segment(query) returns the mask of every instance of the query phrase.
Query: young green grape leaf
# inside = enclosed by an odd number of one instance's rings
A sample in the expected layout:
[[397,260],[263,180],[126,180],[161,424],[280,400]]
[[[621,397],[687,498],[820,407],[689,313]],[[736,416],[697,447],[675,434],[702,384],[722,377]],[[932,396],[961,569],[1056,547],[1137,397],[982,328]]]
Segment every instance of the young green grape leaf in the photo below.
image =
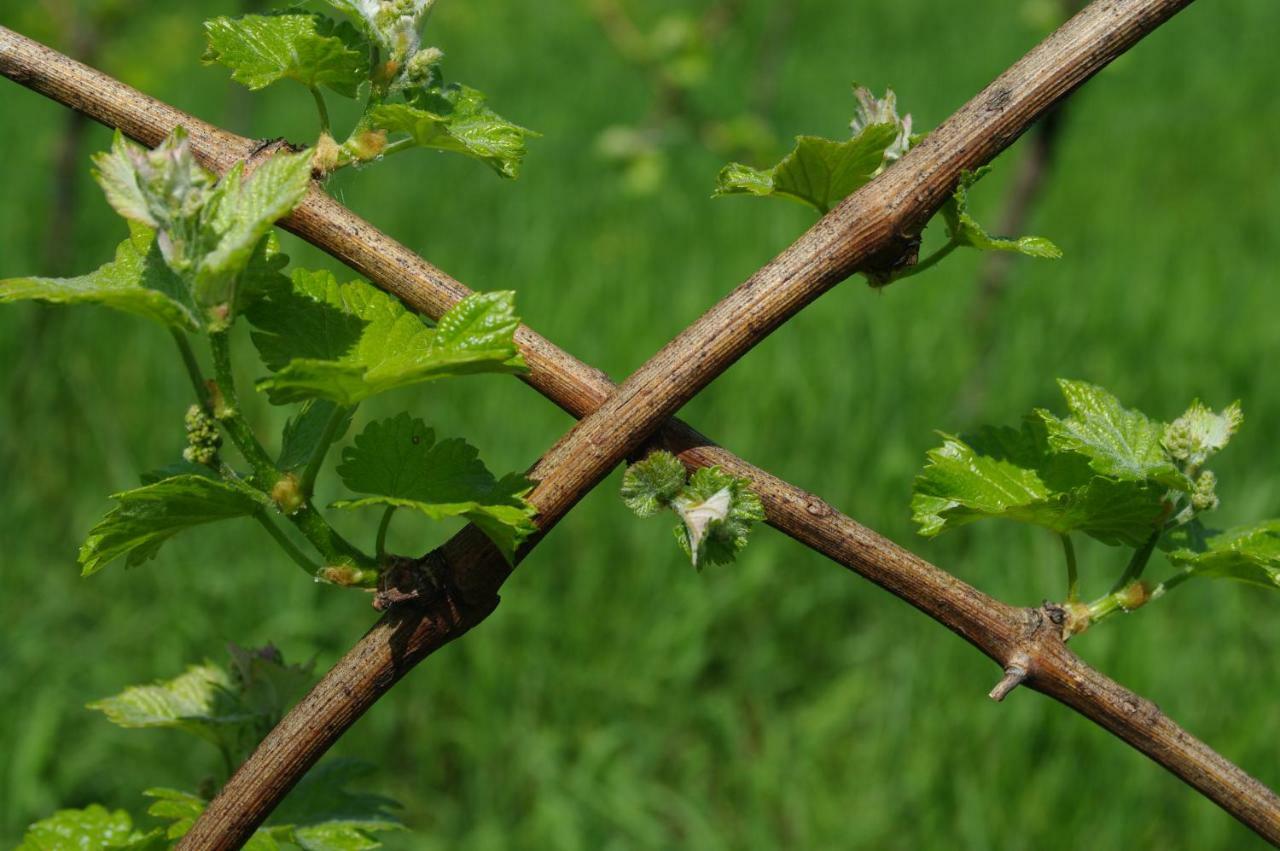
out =
[[132,817],[124,810],[111,811],[98,804],[92,804],[82,809],[66,809],[57,811],[54,815],[31,824],[15,851],[106,851],[110,849],[127,849],[131,851],[158,851],[166,846],[159,831],[144,833],[134,828]]
[[1108,544],[1139,545],[1148,539],[1163,516],[1162,489],[1142,482],[1119,482],[1099,476],[1070,456],[1055,455],[1048,443],[1046,431],[1041,423],[1027,422],[1022,429],[987,429],[967,441],[945,434],[943,445],[927,453],[928,462],[913,485],[912,512],[921,534],[931,537],[949,529],[985,518],[1003,517],[1063,533],[1079,530]]
[[1250,526],[1239,527],[1210,537],[1203,543],[1204,550],[1198,552],[1192,548],[1181,548],[1169,553],[1169,561],[1190,571],[1195,575],[1211,578],[1225,578],[1275,589],[1280,586],[1280,520],[1271,520]]
[[[296,472],[304,469],[322,442],[336,442],[344,436],[349,428],[355,411],[354,407],[343,408],[326,399],[316,399],[304,403],[301,409],[286,422],[283,433],[281,453],[276,465],[283,471]],[[329,434],[330,423],[335,414],[341,417],[335,429]]]
[[[173,840],[180,839],[188,833],[207,806],[206,801],[196,795],[168,788],[150,788],[142,794],[155,800],[148,808],[148,815],[171,822],[164,832],[165,839]],[[257,829],[243,846],[243,851],[278,851],[287,832],[269,826]]]
[[348,759],[333,759],[322,763],[306,775],[284,801],[272,818],[272,825],[287,826],[288,839],[308,851],[353,851],[379,847],[372,834],[404,829],[394,812],[400,805],[390,798],[361,790],[375,771],[369,763]]
[[484,94],[467,86],[450,84],[442,87],[421,89],[409,103],[384,104],[375,106],[361,119],[360,130],[368,132],[386,132],[389,137],[402,136],[412,140],[413,145],[461,153],[487,163],[500,177],[517,178],[527,150],[527,140],[539,134],[503,119],[486,106]]
[[117,247],[115,259],[93,272],[74,278],[58,279],[29,277],[0,281],[0,303],[31,299],[52,303],[67,304],[85,303],[98,304],[146,318],[173,328],[195,331],[198,327],[195,309],[183,284],[166,265],[155,242],[155,231],[145,226],[131,221],[129,237]]
[[513,292],[472,294],[448,311],[434,329],[392,297],[361,280],[339,285],[331,273],[295,270],[291,288],[277,290],[254,303],[246,314],[258,330],[252,336],[266,365],[276,373],[257,382],[275,404],[323,398],[348,407],[379,392],[424,381],[479,372],[514,372],[525,368],[513,336],[520,322],[513,309]]
[[650,453],[647,457],[629,466],[624,475],[622,494],[625,504],[641,518],[652,516],[665,508],[669,508],[686,484],[687,473],[683,465],[673,454],[664,450],[659,450]]
[[181,531],[207,523],[255,514],[261,507],[252,496],[228,484],[198,475],[182,475],[111,496],[120,503],[94,526],[80,550],[79,559],[84,575],[90,575],[120,556],[127,556],[127,566],[135,566],[153,557],[164,542]]
[[252,90],[257,90],[283,79],[292,79],[312,89],[324,86],[345,97],[356,98],[359,86],[370,76],[369,54],[349,25],[335,26],[331,20],[320,15],[291,13],[276,15],[247,15],[236,18],[218,17],[204,23],[208,47],[203,59],[207,63],[219,63],[232,70],[232,78]]
[[734,477],[716,466],[695,471],[686,486],[672,502],[672,506],[683,522],[673,530],[677,541],[697,569],[706,564],[730,564],[747,544],[752,526],[765,519],[763,506],[758,496],[750,489],[746,480]]
[[1224,448],[1243,422],[1243,413],[1239,402],[1234,402],[1220,413],[1216,413],[1196,399],[1185,413],[1165,427],[1161,443],[1170,457],[1185,463],[1188,467],[1198,469],[1211,456]]
[[883,167],[886,153],[898,137],[898,127],[892,124],[875,124],[866,127],[848,141],[840,142],[813,136],[798,136],[794,150],[771,169],[757,169],[738,163],[728,164],[719,173],[713,197],[747,194],[763,197],[776,196],[808,204],[824,214],[846,197],[869,181]]
[[236,277],[247,267],[259,244],[268,234],[275,222],[289,214],[302,199],[311,185],[311,153],[306,151],[295,153],[277,153],[258,166],[247,179],[243,174],[243,164],[237,164],[210,192],[200,220],[201,249],[194,277],[197,302],[206,305],[215,305],[234,301]]
[[914,138],[912,134],[912,116],[908,114],[900,117],[897,111],[896,95],[893,90],[887,89],[884,98],[877,98],[871,90],[855,83],[853,91],[857,104],[854,115],[850,123],[851,136],[855,138],[872,125],[893,124],[897,129],[897,135],[894,141],[885,151],[884,156],[887,164],[899,159],[914,145]]
[[1025,236],[1017,238],[1002,238],[990,236],[968,211],[968,189],[989,172],[990,168],[985,166],[975,171],[964,171],[951,198],[944,204],[942,211],[950,240],[958,245],[989,251],[1010,251],[1037,258],[1060,259],[1063,253],[1051,240],[1036,236]]
[[119,694],[90,703],[88,708],[103,712],[110,721],[121,727],[150,729],[163,728],[178,729],[220,746],[241,744],[241,730],[253,720],[251,714],[245,712],[236,698],[232,679],[228,672],[213,664],[192,665],[182,674],[172,679],[147,685],[129,687]]
[[1078,453],[1089,459],[1091,467],[1100,474],[1127,481],[1154,481],[1166,487],[1186,492],[1194,491],[1194,484],[1167,456],[1162,445],[1165,427],[1138,411],[1124,408],[1114,396],[1102,388],[1085,382],[1060,379],[1059,385],[1071,412],[1071,417],[1061,419],[1046,411],[1037,412],[1047,425],[1049,445],[1056,451]]
[[521,541],[537,530],[532,520],[536,512],[525,498],[533,483],[518,474],[496,479],[479,458],[477,449],[458,438],[436,442],[435,434],[424,422],[404,412],[395,417],[370,423],[343,452],[338,472],[348,489],[371,496],[337,501],[333,506],[346,509],[373,506],[393,506],[414,509],[436,520],[460,515],[477,524],[510,560]]

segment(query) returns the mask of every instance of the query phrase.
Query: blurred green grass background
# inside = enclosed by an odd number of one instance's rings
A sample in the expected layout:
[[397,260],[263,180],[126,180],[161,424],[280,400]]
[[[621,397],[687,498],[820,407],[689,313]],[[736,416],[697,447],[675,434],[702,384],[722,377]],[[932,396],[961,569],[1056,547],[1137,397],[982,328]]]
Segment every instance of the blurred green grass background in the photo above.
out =
[[[667,522],[635,520],[618,500],[616,472],[515,573],[493,618],[413,673],[357,725],[337,750],[379,763],[378,789],[403,801],[412,833],[390,838],[388,847],[417,849],[1252,848],[1263,844],[1208,802],[1092,724],[1029,691],[996,706],[984,696],[999,672],[966,644],[882,591],[764,527],[737,566],[694,574],[672,543]],[[687,419],[749,460],[821,495],[849,514],[1003,600],[1028,605],[1063,594],[1057,542],[1029,528],[978,527],[931,542],[915,536],[906,511],[912,477],[940,429],[1013,422],[1033,405],[1056,405],[1055,376],[1094,380],[1156,416],[1173,418],[1197,395],[1215,405],[1241,398],[1247,426],[1218,464],[1223,525],[1278,514],[1277,277],[1280,109],[1273,86],[1280,4],[1226,0],[1193,6],[1072,97],[1057,166],[1030,227],[1064,247],[1061,262],[1019,262],[984,335],[969,322],[980,259],[966,255],[882,293],[850,280],[789,323],[686,408]],[[139,811],[145,786],[191,786],[215,760],[178,734],[120,731],[83,706],[128,684],[177,674],[188,661],[223,659],[225,642],[267,643],[326,668],[374,619],[366,597],[307,582],[251,523],[212,527],[176,540],[146,567],[78,578],[74,551],[113,493],[179,455],[188,390],[166,334],[139,321],[88,308],[58,313],[24,304],[0,310],[0,616],[5,626],[0,668],[0,837],[15,842],[26,823],[57,808],[98,801]],[[642,124],[655,96],[651,81],[608,44],[584,4],[444,0],[427,35],[448,52],[447,74],[485,90],[500,113],[541,132],[516,184],[456,156],[418,153],[332,181],[332,192],[357,211],[475,289],[515,288],[526,321],[563,347],[621,379],[811,222],[799,205],[708,198],[721,158],[695,133],[674,125],[658,190],[644,195],[594,149],[606,127]],[[712,118],[739,115],[762,82],[776,91],[763,117],[779,141],[797,133],[842,134],[850,109],[849,80],[895,89],[921,129],[934,126],[1041,37],[1016,3],[925,0],[773,3],[747,0],[716,42],[692,102]],[[1207,582],[1077,639],[1077,650],[1273,788],[1280,785],[1280,596]],[[55,159],[68,111],[7,82],[0,86],[0,276],[89,270],[107,259],[124,230],[88,177],[87,153],[107,146],[110,133],[94,125],[79,156],[74,234],[45,257]],[[308,96],[286,87],[245,98],[220,69],[201,67],[201,18],[237,10],[231,0],[204,0],[140,12],[96,33],[95,65],[152,95],[247,135],[309,139],[316,130]],[[447,434],[468,434],[496,470],[525,468],[572,423],[519,381],[485,377],[398,392],[361,410],[360,421],[406,407]],[[69,33],[41,5],[0,0],[0,22],[72,50]],[[1022,145],[1014,147],[975,193],[978,213],[993,224]],[[1081,551],[1086,589],[1105,590],[1124,555],[1091,545]],[[416,554],[453,531],[399,517],[392,544]],[[704,11],[707,0],[635,5],[644,27],[671,13]],[[990,347],[981,410],[967,412],[960,391]],[[329,258],[287,236],[296,264],[334,267]],[[248,413],[267,430],[282,419],[259,398]],[[334,518],[364,541],[376,516]]]

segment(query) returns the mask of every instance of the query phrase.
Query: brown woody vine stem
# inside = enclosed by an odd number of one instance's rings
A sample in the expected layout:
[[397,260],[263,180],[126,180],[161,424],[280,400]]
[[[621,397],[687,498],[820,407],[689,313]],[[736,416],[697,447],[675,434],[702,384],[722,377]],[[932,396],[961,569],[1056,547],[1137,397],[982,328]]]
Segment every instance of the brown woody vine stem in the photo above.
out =
[[[885,175],[840,205],[792,246],[689,328],[618,389],[603,375],[522,326],[518,338],[531,370],[526,380],[566,410],[585,419],[538,463],[532,474],[541,482],[533,495],[543,534],[602,476],[655,433],[690,466],[717,465],[749,479],[764,502],[771,525],[886,588],[963,637],[1025,683],[1080,712],[1158,762],[1271,842],[1280,844],[1280,798],[1183,730],[1150,703],[1087,666],[1063,644],[1061,608],[1018,609],[994,600],[856,523],[802,490],[747,464],[668,416],[779,324],[859,267],[892,259],[947,195],[961,172],[990,160],[1055,103],[1191,0],[1098,0],[1001,76]],[[295,783],[356,719],[417,662],[484,619],[497,604],[497,591],[511,570],[475,529],[470,527],[425,559],[436,567],[443,593],[388,612],[266,739],[218,796],[183,843],[185,848],[233,848],[242,843]],[[153,146],[181,123],[206,163],[221,170],[253,154],[256,144],[201,122],[0,27],[0,72]],[[316,190],[283,225],[348,263],[419,310],[436,317],[470,291]]]

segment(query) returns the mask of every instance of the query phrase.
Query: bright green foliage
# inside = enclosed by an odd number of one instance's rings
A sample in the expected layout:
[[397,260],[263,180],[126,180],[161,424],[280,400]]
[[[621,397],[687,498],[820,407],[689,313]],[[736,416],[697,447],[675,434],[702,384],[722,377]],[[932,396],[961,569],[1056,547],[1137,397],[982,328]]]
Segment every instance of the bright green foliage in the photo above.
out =
[[1165,425],[1150,419],[1140,412],[1124,408],[1115,397],[1100,387],[1083,382],[1063,379],[1059,384],[1072,415],[1063,420],[1046,411],[1036,411],[1046,424],[1049,444],[1056,451],[1078,453],[1088,458],[1092,468],[1100,474],[1127,481],[1153,481],[1170,488],[1190,492],[1195,486],[1166,453],[1162,445]]
[[226,670],[210,663],[191,666],[182,674],[172,679],[141,686],[131,686],[119,694],[90,703],[89,708],[103,712],[112,723],[125,728],[166,728],[179,729],[232,751],[237,750],[241,742],[241,729],[247,718],[234,694],[232,677]]
[[359,86],[369,77],[368,50],[363,50],[350,26],[337,27],[325,16],[307,14],[247,15],[237,18],[220,17],[205,22],[208,47],[204,58],[207,63],[217,62],[232,70],[232,79],[255,91],[283,79],[294,80],[310,88],[326,87],[346,97],[356,98]]
[[670,506],[685,486],[688,474],[682,463],[671,452],[657,451],[651,453],[645,458],[629,466],[625,473],[622,488],[622,496],[626,505],[642,518],[647,518]]
[[[306,402],[297,413],[287,421],[283,431],[282,446],[277,466],[281,471],[296,472],[305,467],[326,437],[326,429],[339,406],[328,400],[318,399]],[[346,408],[338,425],[331,437],[331,442],[335,442],[343,437],[349,429],[355,408]]]
[[734,477],[715,467],[699,469],[687,480],[683,465],[669,452],[659,450],[629,467],[625,475],[622,492],[625,503],[640,517],[650,517],[662,508],[669,508],[681,518],[681,524],[674,529],[677,542],[698,570],[704,563],[723,564],[732,563],[747,543],[752,526],[765,518],[762,504],[746,480]]
[[1176,549],[1168,555],[1175,565],[1182,566],[1196,576],[1231,579],[1272,588],[1280,587],[1280,520],[1272,520],[1250,526],[1240,527],[1209,537],[1200,547]]
[[266,365],[277,372],[257,383],[276,404],[322,397],[349,406],[384,390],[445,377],[481,372],[514,372],[524,368],[513,335],[520,322],[514,313],[512,292],[472,294],[444,315],[434,329],[393,297],[360,280],[340,285],[330,272],[294,271],[292,286],[271,292],[251,306],[247,315],[258,330],[252,336]]
[[1140,545],[1154,532],[1163,516],[1163,489],[1155,484],[1117,481],[1095,475],[1080,457],[1056,453],[1048,444],[1043,426],[1030,420],[1021,429],[986,430],[969,441],[945,435],[943,446],[928,452],[928,463],[915,482],[912,508],[920,533],[928,536],[984,518],[1000,516],[1061,532],[1081,531],[1110,544]]
[[133,828],[133,819],[123,810],[110,811],[97,803],[84,808],[60,810],[52,816],[34,823],[28,829],[16,851],[103,851],[107,849],[128,849],[132,851],[158,851],[166,846],[157,830],[145,834]]
[[387,131],[389,137],[404,133],[416,146],[463,153],[485,162],[501,176],[516,179],[527,150],[527,140],[538,134],[504,119],[486,106],[484,95],[470,87],[452,84],[421,92],[409,103],[391,103],[372,108],[362,121],[362,129]]
[[[393,812],[400,804],[383,796],[354,790],[367,780],[373,769],[366,763],[345,759],[334,759],[322,763],[304,777],[262,828],[258,829],[245,847],[249,851],[273,851],[278,848],[296,846],[308,851],[363,851],[380,847],[373,834],[404,828]],[[145,794],[155,799],[148,813],[171,822],[165,834],[169,839],[179,839],[188,832],[208,804],[197,796],[171,789],[150,789]]]
[[[486,106],[484,95],[469,86],[445,83],[439,67],[445,55],[438,48],[422,45],[421,30],[434,0],[329,0],[329,4],[348,19],[339,25],[320,15],[292,10],[288,15],[217,18],[206,24],[209,46],[206,58],[232,68],[233,78],[254,90],[289,77],[315,90],[324,129],[317,147],[316,167],[324,174],[346,165],[377,160],[386,153],[417,147],[454,151],[483,161],[502,177],[516,178],[525,155],[527,139],[538,134],[503,119]],[[364,87],[369,92],[364,111],[345,142],[338,144],[328,131],[328,113],[317,90],[322,85],[353,99]]]
[[814,136],[797,136],[795,148],[771,169],[757,169],[738,163],[731,163],[723,168],[718,177],[714,197],[745,194],[786,198],[810,205],[824,214],[850,194],[871,180],[884,163],[886,152],[898,136],[897,129],[892,124],[876,124],[868,127],[848,141],[838,142]]
[[343,452],[338,472],[349,489],[372,496],[336,502],[335,507],[395,506],[413,509],[435,520],[462,515],[485,532],[510,561],[521,541],[537,530],[532,519],[536,513],[525,497],[534,484],[520,474],[510,474],[498,480],[484,465],[474,447],[458,438],[436,441],[434,431],[418,419],[404,412],[395,417],[370,423]]
[[215,185],[213,177],[196,162],[186,134],[180,127],[153,152],[126,141],[118,132],[110,152],[95,156],[96,176],[113,207],[125,218],[159,231],[156,243],[166,264],[185,284],[190,300],[201,309],[199,321],[216,331],[226,327],[242,302],[237,293],[238,281],[257,251],[270,252],[259,248],[274,222],[288,214],[304,195],[310,183],[311,154],[277,154],[258,167],[248,179],[240,163]]
[[[1167,426],[1121,404],[1111,393],[1083,381],[1058,381],[1071,415],[1062,419],[1042,409],[1027,417],[1021,430],[987,428],[969,439],[944,436],[944,445],[928,452],[928,461],[915,483],[911,508],[921,534],[929,536],[979,519],[1001,517],[1044,527],[1063,536],[1068,567],[1068,637],[1119,611],[1128,611],[1159,597],[1189,578],[1198,576],[1234,579],[1268,587],[1280,587],[1280,519],[1216,534],[1206,532],[1199,515],[1218,509],[1217,475],[1201,466],[1214,453],[1224,448],[1243,420],[1238,402],[1217,414],[1197,400],[1181,418]],[[1079,600],[1077,566],[1069,534],[1080,531],[1108,544],[1134,547],[1134,553],[1110,593],[1086,605]],[[1158,547],[1181,571],[1155,587],[1140,581],[1151,554]]]
[[183,284],[166,265],[155,243],[155,232],[143,224],[130,223],[130,237],[118,246],[115,259],[94,272],[74,278],[59,279],[39,278],[19,278],[0,281],[0,303],[29,299],[62,304],[90,303],[102,305],[144,317],[174,328],[194,330],[198,327],[194,306]]
[[111,496],[120,503],[95,525],[80,550],[79,559],[84,575],[92,574],[118,557],[127,556],[126,565],[135,566],[153,557],[164,542],[181,531],[210,522],[252,515],[261,509],[259,502],[239,488],[201,475],[181,475]]
[[895,96],[891,90],[880,100],[864,87],[854,86],[857,109],[850,124],[851,139],[841,142],[814,136],[798,136],[794,150],[772,168],[763,170],[733,162],[721,170],[713,197],[744,194],[786,198],[810,205],[824,214],[904,154],[911,145],[911,116],[898,117]]
[[101,711],[114,723],[125,728],[178,729],[212,743],[233,762],[243,758],[278,721],[286,709],[304,693],[312,679],[311,666],[286,665],[272,646],[248,651],[232,645],[232,666],[230,671],[210,663],[192,666],[176,678],[147,685],[129,687],[120,694],[91,703],[89,708]]
[[1002,238],[990,236],[968,211],[968,189],[989,172],[990,168],[985,166],[975,171],[964,171],[952,196],[943,207],[942,211],[946,224],[949,238],[954,244],[986,251],[1010,251],[1037,258],[1060,259],[1063,252],[1048,239],[1036,236],[1026,236],[1015,238]]

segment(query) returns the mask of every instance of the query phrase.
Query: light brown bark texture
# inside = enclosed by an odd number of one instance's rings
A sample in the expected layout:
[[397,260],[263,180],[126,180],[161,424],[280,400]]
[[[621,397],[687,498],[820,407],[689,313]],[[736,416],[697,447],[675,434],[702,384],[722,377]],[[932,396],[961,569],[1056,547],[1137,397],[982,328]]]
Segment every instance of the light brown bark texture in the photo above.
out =
[[[747,478],[763,500],[771,525],[886,588],[966,639],[1003,666],[1024,662],[1026,683],[1081,712],[1170,770],[1273,843],[1280,842],[1280,802],[1273,793],[1171,722],[1148,702],[1089,668],[1063,645],[1055,608],[1017,609],[994,600],[835,511],[825,503],[716,447],[670,415],[752,346],[824,291],[867,263],[890,262],[943,201],[962,172],[989,161],[1053,104],[1191,0],[1100,1],[1089,7],[984,90],[882,177],[850,198],[659,353],[620,387],[523,326],[516,337],[531,368],[525,380],[582,421],[534,467],[540,530],[544,534],[608,471],[655,434],[690,466],[716,465]],[[183,844],[190,848],[236,848],[340,734],[416,663],[490,614],[509,569],[481,535],[469,527],[430,559],[445,570],[449,592],[423,606],[401,607],[387,614],[265,740],[213,803]],[[257,143],[212,127],[0,27],[0,72],[151,146],[182,124],[205,163],[220,171],[255,154]],[[334,255],[417,309],[436,318],[470,291],[316,189],[283,225]]]

